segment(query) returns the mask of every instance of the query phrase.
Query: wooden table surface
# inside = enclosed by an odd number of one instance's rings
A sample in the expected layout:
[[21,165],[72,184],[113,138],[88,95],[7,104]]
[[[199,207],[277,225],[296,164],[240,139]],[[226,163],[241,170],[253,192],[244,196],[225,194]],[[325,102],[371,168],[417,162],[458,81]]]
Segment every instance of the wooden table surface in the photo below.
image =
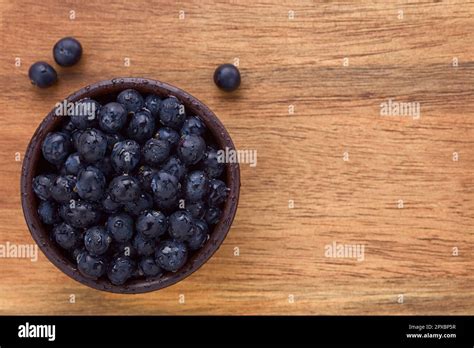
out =
[[[36,127],[55,103],[79,88],[96,81],[121,76],[138,76],[162,80],[184,89],[208,105],[224,123],[239,149],[257,150],[257,167],[241,164],[242,187],[239,208],[228,238],[210,261],[189,278],[162,291],[139,295],[116,295],[90,289],[65,276],[40,253],[37,263],[17,258],[0,258],[0,314],[474,314],[474,3],[458,1],[367,1],[363,2],[269,1],[66,1],[0,0],[1,46],[0,85],[0,245],[33,244],[22,214],[19,188],[21,157]],[[36,60],[52,61],[51,48],[59,38],[72,35],[80,40],[85,50],[79,66],[59,70],[60,82],[50,89],[40,90],[28,84],[27,68]],[[216,65],[238,61],[242,77],[241,90],[230,95],[219,91],[211,80]],[[420,117],[381,116],[381,105],[391,98],[396,102],[420,103]],[[364,260],[328,257],[327,250],[334,244],[364,246]]]

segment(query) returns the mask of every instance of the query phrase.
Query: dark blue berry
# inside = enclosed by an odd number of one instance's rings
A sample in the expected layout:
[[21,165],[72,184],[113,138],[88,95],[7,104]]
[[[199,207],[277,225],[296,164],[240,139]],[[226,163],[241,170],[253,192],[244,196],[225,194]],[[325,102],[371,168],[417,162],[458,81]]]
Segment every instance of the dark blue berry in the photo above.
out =
[[76,175],[78,174],[80,170],[84,168],[84,163],[82,163],[80,156],[78,152],[75,153],[71,154],[70,154],[66,160],[64,164],[64,167],[66,174],[72,175]]
[[100,111],[99,116],[99,125],[102,130],[107,133],[115,133],[122,129],[126,123],[127,119],[127,112],[125,108],[122,104],[116,102],[112,102],[103,106]]
[[80,130],[84,130],[88,128],[92,128],[97,127],[98,123],[98,117],[101,107],[101,106],[97,101],[90,99],[84,99],[79,101],[74,104],[74,110],[68,113],[71,118],[71,122],[75,125],[76,128]]
[[180,181],[185,175],[187,171],[187,169],[185,165],[178,157],[174,156],[172,156],[162,165],[161,169],[169,173],[174,176]]
[[155,251],[156,245],[155,247],[156,242],[155,240],[147,238],[139,233],[137,234],[136,234],[133,240],[133,245],[139,255],[144,256],[148,256],[152,255]]
[[108,269],[107,273],[108,277],[112,284],[119,285],[123,284],[130,278],[131,278],[136,268],[136,264],[131,258],[127,257],[119,257],[113,260]]
[[132,116],[127,128],[127,133],[128,137],[140,143],[144,143],[147,139],[151,138],[155,131],[155,122],[154,118],[148,110],[144,109],[137,112]]
[[97,201],[103,198],[105,192],[106,184],[106,179],[103,173],[97,168],[93,166],[87,166],[86,168],[82,169],[79,173],[77,177],[76,188],[78,195],[83,199],[91,201]]
[[168,271],[175,272],[181,268],[186,262],[188,253],[187,248],[185,244],[181,242],[172,240],[167,240],[160,243],[155,253],[155,259],[157,264],[163,269]]
[[101,203],[102,208],[104,212],[111,214],[118,212],[121,209],[122,205],[112,200],[110,196],[110,193],[107,193],[104,197]]
[[208,179],[204,171],[197,170],[190,173],[186,176],[184,187],[184,191],[186,200],[190,202],[200,201],[204,199],[208,191]]
[[51,187],[50,191],[51,193],[51,197],[56,201],[60,203],[66,203],[76,198],[77,196],[75,191],[76,179],[73,175],[67,175],[65,176],[58,176]]
[[201,201],[196,201],[198,202],[186,202],[185,209],[190,212],[193,218],[198,219],[202,219],[204,216],[206,212],[206,207],[205,203]]
[[110,179],[111,177],[114,173],[114,169],[112,165],[112,161],[110,157],[106,157],[102,159],[102,160],[95,163],[93,165],[102,172],[106,179]]
[[170,144],[166,140],[154,139],[152,138],[147,141],[143,147],[142,152],[143,158],[146,163],[152,166],[156,166],[168,158],[170,151]]
[[110,183],[109,186],[109,190],[110,196],[112,200],[118,203],[122,203],[131,202],[139,198],[141,192],[140,185],[137,179],[131,176],[127,175],[116,176]]
[[171,128],[167,127],[161,127],[155,135],[155,138],[168,141],[172,148],[173,147],[177,145],[179,143],[180,137],[179,133],[175,130]]
[[133,171],[140,162],[140,147],[138,143],[132,140],[125,140],[116,143],[113,148],[111,155],[112,165],[117,173],[127,173]]
[[182,127],[180,132],[181,136],[193,134],[201,136],[206,132],[206,127],[204,123],[199,117],[195,116],[189,116],[185,121]]
[[150,111],[151,113],[155,118],[159,116],[159,111],[162,99],[156,95],[152,94],[151,94],[146,97],[145,101],[145,105],[146,109]]
[[124,140],[123,136],[118,133],[110,134],[111,133],[106,133],[107,143],[107,149],[110,153],[112,151],[115,144],[119,142]]
[[43,223],[50,225],[56,223],[60,221],[60,218],[58,212],[58,207],[55,202],[47,201],[41,201],[38,208],[38,214]]
[[105,228],[99,226],[95,226],[86,230],[84,237],[84,245],[87,251],[92,255],[102,255],[106,253],[112,241],[111,237],[105,229]]
[[161,275],[163,271],[156,263],[154,258],[152,257],[145,257],[140,260],[139,267],[141,271],[142,274],[147,277],[153,277]]
[[157,199],[155,195],[154,200],[154,202],[157,208],[167,213],[170,213],[178,209],[179,204],[180,200],[179,201],[178,196],[175,196],[165,200],[163,199]]
[[45,62],[40,61],[33,64],[29,69],[28,75],[30,80],[32,84],[37,86],[41,88],[46,88],[52,86],[57,80],[57,74],[55,70],[52,66]]
[[147,192],[151,192],[151,182],[153,177],[158,171],[158,170],[145,165],[140,167],[137,174],[137,177],[140,182],[142,189]]
[[168,226],[168,221],[166,216],[162,213],[158,211],[151,210],[147,210],[142,212],[138,217],[136,221],[136,228],[137,232],[147,238],[152,239],[157,239],[166,233]]
[[63,132],[68,133],[70,134],[76,130],[76,127],[72,121],[71,121],[64,123],[62,130]]
[[161,170],[155,174],[152,180],[151,186],[154,196],[157,200],[161,200],[165,201],[175,197],[179,194],[180,186],[178,179],[176,177],[165,171]]
[[153,206],[153,198],[150,194],[146,192],[142,192],[137,199],[129,202],[124,203],[123,207],[126,212],[134,216],[138,216],[139,214],[145,210],[151,209]]
[[211,179],[209,182],[209,195],[208,202],[210,206],[215,206],[213,207],[220,205],[225,202],[229,190],[226,185],[222,180],[216,179]]
[[54,239],[58,245],[65,249],[72,249],[79,245],[80,237],[80,231],[64,222],[54,226],[52,231]]
[[168,97],[161,102],[160,110],[159,112],[160,122],[164,125],[172,128],[178,130],[180,129],[186,117],[185,109],[183,105],[179,101],[176,97]]
[[117,102],[123,105],[127,111],[128,112],[136,112],[140,109],[145,105],[144,99],[138,91],[131,89],[126,89],[119,94],[117,98]]
[[170,236],[176,240],[180,241],[184,241],[189,239],[193,235],[195,228],[194,220],[190,212],[183,210],[179,210],[170,215],[169,220],[169,232]]
[[71,137],[72,144],[74,148],[77,152],[77,150],[79,146],[79,141],[81,134],[82,136],[83,130],[76,130],[72,132]]
[[219,208],[215,207],[210,207],[206,212],[205,217],[205,221],[206,221],[208,225],[214,225],[218,223],[220,219],[221,215],[221,211]]
[[193,234],[186,242],[187,245],[189,250],[197,250],[201,248],[206,241],[207,241],[209,232],[208,226],[205,221],[200,220],[196,220],[195,223],[196,228],[195,229]]
[[239,87],[241,82],[241,78],[239,70],[234,65],[230,64],[223,64],[216,69],[214,73],[214,81],[217,86],[221,89],[225,91],[230,92],[235,90]]
[[116,242],[122,243],[128,241],[132,238],[134,231],[134,223],[133,219],[130,215],[123,213],[118,214],[109,216],[107,222],[106,227],[107,225],[107,230],[112,237]]
[[77,259],[78,270],[85,276],[89,278],[96,279],[100,278],[101,276],[105,274],[106,270],[106,264],[101,257],[94,256],[84,251],[78,254]]
[[72,149],[72,145],[69,137],[66,133],[60,132],[55,132],[53,133],[49,133],[45,138],[42,145],[42,153],[44,158],[49,162],[56,165],[61,164],[65,161]]
[[71,66],[77,63],[80,59],[82,55],[82,47],[79,41],[72,37],[65,37],[60,40],[54,45],[53,52],[54,59],[58,65],[65,67]]
[[104,134],[99,130],[92,128],[83,131],[79,138],[78,142],[78,146],[77,150],[85,162],[92,163],[102,160],[105,156],[107,148],[107,139]]
[[65,204],[60,207],[60,215],[65,222],[74,227],[79,228],[86,228],[90,226],[95,225],[100,220],[101,214],[97,207],[93,204],[89,202],[80,200],[74,200],[70,202]]
[[193,165],[199,162],[202,158],[206,149],[206,144],[202,137],[192,134],[190,135],[186,135],[182,137],[178,145],[177,151],[180,158],[183,162],[189,165]]
[[207,147],[207,149],[202,160],[201,165],[201,169],[205,171],[209,178],[217,178],[221,176],[224,170],[225,166],[217,151],[211,147]]
[[47,200],[51,198],[51,188],[53,184],[57,177],[55,174],[46,174],[44,175],[39,175],[34,178],[32,186],[35,193],[38,198],[42,200]]

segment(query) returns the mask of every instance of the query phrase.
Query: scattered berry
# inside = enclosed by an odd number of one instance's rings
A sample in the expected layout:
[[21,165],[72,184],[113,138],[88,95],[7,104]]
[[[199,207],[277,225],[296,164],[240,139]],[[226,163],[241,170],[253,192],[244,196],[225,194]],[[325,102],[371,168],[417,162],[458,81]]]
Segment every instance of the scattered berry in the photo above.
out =
[[57,80],[57,74],[55,70],[52,66],[45,62],[40,61],[33,64],[29,69],[28,75],[30,80],[32,84],[37,86],[41,88],[46,88],[52,86]]
[[218,67],[215,71],[214,76],[214,81],[217,86],[221,89],[227,92],[230,92],[235,90],[239,87],[241,82],[241,78],[239,70],[234,65],[230,64],[223,64]]
[[56,43],[53,49],[53,53],[54,59],[59,66],[68,67],[76,64],[80,59],[82,55],[82,47],[79,41],[72,37],[65,37]]

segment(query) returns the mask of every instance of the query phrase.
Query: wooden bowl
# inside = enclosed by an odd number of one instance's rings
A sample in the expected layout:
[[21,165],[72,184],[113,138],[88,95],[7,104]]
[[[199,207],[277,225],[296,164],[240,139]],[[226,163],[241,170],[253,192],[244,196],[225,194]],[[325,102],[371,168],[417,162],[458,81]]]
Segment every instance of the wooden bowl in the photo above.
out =
[[[46,256],[53,264],[66,274],[77,281],[90,287],[100,290],[117,293],[142,293],[161,289],[171,285],[187,277],[203,265],[216,251],[220,247],[228,232],[232,223],[237,209],[240,187],[240,175],[238,163],[226,163],[225,176],[226,183],[230,190],[228,198],[222,210],[222,216],[220,222],[215,225],[209,239],[202,248],[190,254],[187,263],[175,273],[167,272],[159,278],[129,280],[125,285],[114,285],[104,278],[96,280],[85,277],[78,271],[76,266],[65,253],[50,237],[49,231],[41,221],[37,212],[39,201],[33,192],[32,183],[34,177],[42,172],[48,165],[42,156],[41,145],[46,135],[50,132],[58,129],[64,120],[64,117],[54,115],[54,108],[46,117],[37,129],[30,142],[24,157],[21,178],[21,198],[24,215],[29,229],[33,238]],[[162,97],[174,96],[182,102],[186,109],[187,113],[199,116],[205,123],[217,144],[222,149],[228,148],[235,150],[235,146],[224,126],[209,108],[193,96],[173,86],[159,81],[141,78],[118,78],[110,80],[102,81],[83,88],[69,96],[66,100],[71,103],[84,98],[92,98],[104,103],[114,100],[117,94],[124,89],[132,88],[144,94],[154,93]]]

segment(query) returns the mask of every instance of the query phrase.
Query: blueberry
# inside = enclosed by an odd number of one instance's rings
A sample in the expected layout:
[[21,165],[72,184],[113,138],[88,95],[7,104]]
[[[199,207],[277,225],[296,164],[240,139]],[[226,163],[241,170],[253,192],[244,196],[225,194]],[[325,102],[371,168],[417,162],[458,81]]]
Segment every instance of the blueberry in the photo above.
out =
[[172,156],[162,165],[161,169],[167,172],[176,177],[179,181],[183,178],[187,171],[185,164],[177,157],[176,156]]
[[159,113],[160,121],[164,126],[167,126],[177,130],[180,129],[186,117],[185,109],[183,105],[179,101],[176,97],[168,97],[161,102]]
[[105,274],[106,270],[106,264],[102,258],[95,256],[91,255],[85,251],[78,254],[77,259],[78,270],[85,276],[94,279],[100,278],[101,276]]
[[113,148],[111,155],[112,165],[117,173],[127,173],[133,171],[139,163],[140,159],[140,147],[138,143],[132,140],[125,140],[116,143]]
[[165,171],[161,170],[155,174],[152,180],[151,186],[155,199],[166,201],[177,196],[179,192],[180,186],[178,179],[174,176]]
[[137,176],[143,190],[147,192],[151,192],[151,183],[153,176],[159,171],[155,169],[145,165],[146,166],[141,166],[138,171]]
[[86,230],[84,237],[84,245],[87,251],[92,255],[102,255],[106,253],[112,241],[111,236],[107,232],[105,228],[99,226],[95,226]]
[[161,127],[155,135],[156,140],[157,139],[166,140],[171,146],[172,147],[176,146],[179,143],[180,137],[179,133],[175,130],[171,128],[167,127]]
[[60,132],[55,132],[53,133],[48,133],[43,142],[42,147],[42,153],[44,158],[49,162],[56,165],[61,164],[65,161],[72,149],[71,142],[69,137],[66,133]]
[[128,137],[138,142],[143,143],[153,135],[155,130],[155,121],[153,117],[149,111],[144,109],[137,112],[132,116],[127,128],[127,133]]
[[121,209],[122,205],[112,200],[110,196],[110,193],[106,193],[106,194],[102,200],[101,205],[104,212],[112,214],[117,212]]
[[206,195],[208,191],[208,179],[204,171],[197,170],[192,172],[187,175],[185,180],[184,191],[186,200],[192,202],[199,201],[203,200]]
[[75,125],[76,128],[80,130],[84,130],[88,128],[95,128],[98,124],[98,117],[101,107],[101,105],[96,101],[88,98],[79,101],[74,104],[74,109],[72,112],[68,113],[71,118],[71,122]]
[[205,171],[209,178],[217,178],[221,176],[224,170],[225,166],[217,151],[211,147],[207,147],[206,153],[204,155],[203,159],[201,163],[201,169]]
[[203,218],[206,212],[206,206],[202,201],[199,201],[195,202],[186,202],[185,209],[190,212],[193,218],[198,219],[199,219]]
[[60,221],[60,218],[58,214],[58,208],[56,204],[56,203],[49,201],[41,201],[38,208],[38,214],[43,223],[50,225],[56,223]]
[[142,212],[138,217],[136,221],[136,228],[137,232],[147,238],[152,239],[157,239],[167,232],[168,225],[168,221],[166,216],[162,213],[158,211],[151,210],[147,210]]
[[206,211],[205,218],[206,222],[210,225],[214,225],[218,223],[220,219],[221,215],[221,211],[219,208],[215,207],[211,207]]
[[234,65],[230,64],[225,64],[218,66],[214,73],[214,81],[217,86],[221,89],[227,92],[230,92],[235,90],[239,87],[241,82],[241,78],[239,70]]
[[145,257],[140,260],[139,267],[142,274],[147,277],[153,277],[161,275],[163,271],[156,263],[154,258],[152,257]]
[[71,133],[71,140],[74,148],[77,152],[77,150],[79,146],[79,139],[83,132],[83,130],[76,130]]
[[123,284],[130,278],[131,278],[135,270],[136,266],[135,262],[131,258],[127,257],[119,257],[112,261],[108,269],[107,273],[108,277],[112,284],[119,285]]
[[162,99],[156,95],[152,94],[151,94],[146,97],[145,101],[145,105],[146,109],[150,111],[151,113],[155,118],[159,116],[159,111]]
[[54,239],[58,245],[65,249],[72,249],[78,246],[80,238],[80,231],[64,222],[54,226],[52,231]]
[[106,227],[107,225],[107,230],[112,237],[116,242],[122,243],[128,241],[132,238],[134,231],[134,223],[133,219],[130,215],[123,213],[118,214],[109,216],[107,222]]
[[176,240],[180,241],[184,241],[189,239],[193,235],[195,231],[195,227],[194,220],[190,212],[183,210],[179,210],[170,215],[169,220],[169,232],[170,236]]
[[99,125],[102,130],[107,133],[115,133],[122,129],[126,123],[127,119],[127,112],[125,108],[122,104],[116,102],[112,102],[103,106],[100,111],[99,116]]
[[124,203],[123,207],[126,212],[134,216],[138,216],[142,211],[150,209],[153,207],[153,197],[148,193],[144,192],[139,195],[139,197],[135,200]]
[[71,154],[70,154],[66,160],[64,164],[64,167],[66,174],[72,175],[76,175],[78,174],[80,170],[84,168],[84,163],[82,163],[80,156],[78,152],[75,153]]
[[55,70],[52,66],[45,62],[40,61],[33,64],[29,69],[28,75],[30,80],[32,84],[37,86],[41,88],[46,88],[52,86],[57,80],[57,74]]
[[181,268],[186,263],[188,252],[185,244],[181,242],[172,240],[167,240],[160,243],[155,253],[155,259],[157,264],[163,269],[168,271],[175,272]]
[[107,139],[103,133],[99,130],[92,128],[84,131],[80,136],[78,142],[78,146],[77,150],[85,162],[92,163],[102,160],[105,156],[107,148]]
[[188,247],[189,250],[197,250],[201,248],[208,238],[209,230],[207,225],[205,221],[200,220],[196,220],[195,223],[196,227],[193,235],[188,239],[186,243]]
[[123,105],[127,112],[136,112],[140,109],[145,105],[144,99],[138,91],[131,89],[126,89],[119,94],[117,98],[117,102]]
[[203,156],[206,149],[206,145],[202,137],[192,134],[190,135],[186,135],[182,137],[178,145],[178,154],[181,160],[185,163],[189,165],[193,165],[199,162]]
[[115,177],[110,183],[109,186],[109,190],[110,196],[112,200],[118,203],[124,203],[133,201],[139,198],[141,191],[139,183],[137,179],[131,176],[125,175]]
[[95,205],[89,202],[80,200],[74,200],[66,204],[63,204],[60,208],[60,215],[64,221],[73,227],[80,228],[86,228],[95,224],[100,220],[101,215],[99,211]]
[[52,198],[56,201],[60,203],[66,203],[76,198],[78,196],[74,190],[76,183],[76,178],[70,174],[65,176],[58,176],[54,182],[50,190]]
[[206,127],[204,123],[199,117],[195,116],[189,116],[185,121],[182,127],[180,132],[181,136],[193,134],[201,136],[206,132]]
[[76,127],[72,121],[68,121],[63,125],[62,130],[63,132],[68,133],[70,134],[76,130]]
[[42,175],[39,175],[34,178],[32,186],[35,193],[38,198],[42,200],[46,200],[50,199],[51,195],[51,187],[52,187],[55,180],[56,180],[57,176],[53,174],[46,174]]
[[107,133],[105,135],[107,139],[107,149],[110,153],[112,151],[115,144],[119,142],[124,140],[123,136],[118,133],[111,134]]
[[93,164],[98,170],[102,172],[106,179],[110,179],[111,177],[114,173],[114,169],[112,165],[112,161],[110,157],[104,157],[102,160],[97,162]]
[[53,52],[54,59],[57,64],[64,67],[68,67],[73,65],[77,63],[80,59],[82,55],[82,47],[79,41],[72,37],[65,37],[60,40],[54,45]]
[[136,234],[133,240],[133,245],[139,255],[144,256],[149,256],[154,254],[156,241],[152,239],[147,238],[139,233],[137,234]]
[[86,168],[82,169],[79,173],[77,177],[76,188],[78,195],[83,199],[91,201],[97,201],[104,197],[106,183],[106,179],[103,173],[97,168],[93,166],[87,166]]
[[218,179],[211,179],[209,182],[209,193],[208,202],[210,206],[218,206],[223,203],[226,199],[229,191],[224,182]]
[[157,166],[162,162],[167,159],[170,152],[170,144],[166,140],[154,139],[152,138],[147,141],[143,147],[142,152],[143,158],[146,163],[152,166]]

